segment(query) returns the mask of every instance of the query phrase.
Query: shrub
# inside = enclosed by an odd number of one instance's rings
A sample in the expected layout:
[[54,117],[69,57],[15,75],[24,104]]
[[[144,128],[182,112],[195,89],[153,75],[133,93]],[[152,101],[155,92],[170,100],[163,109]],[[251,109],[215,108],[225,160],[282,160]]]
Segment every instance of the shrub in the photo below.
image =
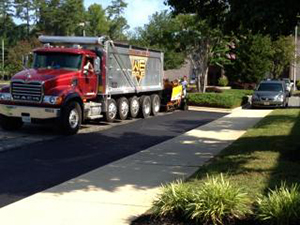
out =
[[189,105],[202,106],[216,107],[227,108],[233,108],[241,105],[243,101],[242,97],[229,94],[209,93],[192,93],[188,95],[188,99]]
[[222,174],[217,177],[208,177],[206,181],[199,186],[192,186],[180,181],[175,182],[163,187],[162,191],[157,200],[154,201],[152,209],[155,216],[172,216],[183,219],[193,220],[197,222],[202,222],[206,224],[223,224],[224,221],[231,222],[237,219],[242,219],[249,213],[251,213],[250,206],[250,201],[246,193],[242,192],[239,188],[233,186],[227,181],[225,181]]
[[154,201],[152,209],[154,214],[159,216],[174,215],[183,215],[184,212],[187,206],[187,204],[191,202],[193,198],[193,193],[192,195],[191,187],[181,181],[177,181],[175,182],[170,184],[162,187],[162,194],[158,196],[158,199]]
[[207,224],[222,224],[226,221],[233,221],[236,219],[240,219],[244,218],[247,214],[251,213],[250,206],[250,201],[246,193],[245,193],[238,188],[233,186],[230,182],[224,180],[223,174],[217,177],[209,177],[199,188],[195,194],[195,198],[192,203],[188,204],[187,211],[186,213],[188,218]]
[[279,224],[283,225],[294,224],[298,224],[300,217],[300,193],[299,186],[296,184],[292,185],[291,188],[286,187],[284,182],[278,189],[276,186],[275,190],[270,190],[267,197],[259,198],[257,202],[258,206],[257,218],[262,221],[273,224]]
[[218,81],[218,85],[224,87],[228,85],[228,80],[226,76],[223,76],[219,78]]
[[300,90],[300,80],[297,80],[296,85],[298,90]]

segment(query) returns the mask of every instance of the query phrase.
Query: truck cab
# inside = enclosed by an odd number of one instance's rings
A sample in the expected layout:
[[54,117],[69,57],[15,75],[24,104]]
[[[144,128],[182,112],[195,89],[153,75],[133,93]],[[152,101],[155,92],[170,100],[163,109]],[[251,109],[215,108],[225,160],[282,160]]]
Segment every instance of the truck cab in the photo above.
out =
[[[69,134],[76,133],[82,120],[88,116],[90,108],[86,107],[85,113],[83,104],[96,98],[98,91],[98,78],[101,74],[100,65],[101,58],[96,55],[95,51],[73,47],[73,48],[47,46],[33,50],[34,58],[32,68],[24,70],[13,76],[9,86],[3,88],[0,93],[0,108],[1,124],[4,129],[13,130],[22,126],[23,122],[33,122],[43,120],[60,119],[59,123],[64,131]],[[92,69],[86,69],[85,66],[88,62]],[[101,106],[98,102],[98,112],[101,110]]]

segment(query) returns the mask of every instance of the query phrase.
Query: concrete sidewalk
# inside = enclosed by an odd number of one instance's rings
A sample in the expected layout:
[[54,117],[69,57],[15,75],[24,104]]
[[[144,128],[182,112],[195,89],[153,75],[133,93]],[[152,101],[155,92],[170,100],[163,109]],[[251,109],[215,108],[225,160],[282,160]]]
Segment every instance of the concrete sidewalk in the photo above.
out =
[[200,166],[245,133],[247,129],[271,112],[271,110],[252,110],[239,109],[224,117],[190,131],[182,135],[115,162],[73,179],[62,184],[29,197],[0,209],[0,223],[7,225],[109,225],[129,224],[134,218],[148,210],[159,191],[161,184],[188,177],[194,173]]

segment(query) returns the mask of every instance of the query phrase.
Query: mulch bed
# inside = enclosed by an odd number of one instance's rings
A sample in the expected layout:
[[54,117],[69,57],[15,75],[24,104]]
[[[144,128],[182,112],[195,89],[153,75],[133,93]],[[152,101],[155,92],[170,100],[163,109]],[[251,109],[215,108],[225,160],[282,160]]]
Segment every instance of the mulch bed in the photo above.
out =
[[132,221],[131,225],[194,225],[193,223],[189,222],[179,221],[181,220],[171,217],[155,217],[149,214],[145,214]]

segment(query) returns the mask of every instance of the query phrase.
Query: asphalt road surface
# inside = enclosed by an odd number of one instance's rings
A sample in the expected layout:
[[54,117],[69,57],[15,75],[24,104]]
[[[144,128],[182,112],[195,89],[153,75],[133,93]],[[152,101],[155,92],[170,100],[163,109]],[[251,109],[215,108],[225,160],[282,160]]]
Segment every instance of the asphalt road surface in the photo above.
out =
[[170,114],[138,120],[112,127],[108,129],[96,132],[88,133],[82,133],[72,136],[60,136],[50,140],[46,140],[15,148],[8,151],[0,152],[0,207],[4,206],[54,186],[85,173],[135,153],[179,135],[187,131],[216,119],[225,115],[224,113],[203,112],[189,111],[177,111]]

